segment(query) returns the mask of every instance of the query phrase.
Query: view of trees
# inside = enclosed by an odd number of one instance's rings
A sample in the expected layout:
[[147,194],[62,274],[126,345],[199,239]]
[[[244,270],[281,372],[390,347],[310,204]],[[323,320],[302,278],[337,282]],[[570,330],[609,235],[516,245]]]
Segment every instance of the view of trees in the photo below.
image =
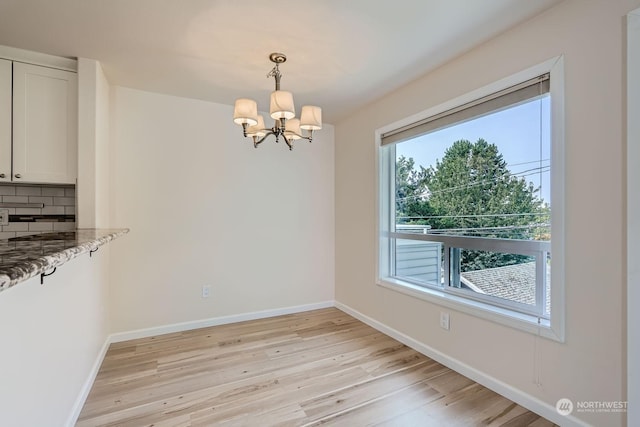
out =
[[[413,159],[400,156],[396,162],[396,216],[398,224],[429,224],[433,233],[441,233],[500,238],[549,240],[550,207],[538,196],[538,190],[524,178],[512,174],[496,145],[488,143],[483,138],[474,143],[467,140],[458,140],[446,150],[442,160],[427,168],[420,165],[417,169]],[[528,261],[528,257],[520,255],[491,253],[466,250],[462,252],[462,271],[476,270],[520,263]]]

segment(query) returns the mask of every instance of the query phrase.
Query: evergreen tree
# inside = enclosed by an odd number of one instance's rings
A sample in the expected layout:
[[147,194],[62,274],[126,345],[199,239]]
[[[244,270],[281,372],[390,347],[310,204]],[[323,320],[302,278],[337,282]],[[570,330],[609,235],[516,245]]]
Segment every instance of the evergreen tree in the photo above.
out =
[[420,166],[420,171],[414,170],[415,164],[413,158],[407,158],[400,156],[396,163],[396,216],[398,219],[398,223],[427,224],[427,220],[420,218],[433,215],[433,211],[430,206],[427,200],[427,189],[425,181],[427,170]]
[[[418,223],[428,223],[435,230],[448,229],[450,234],[473,235],[491,238],[530,239],[548,238],[548,231],[543,228],[527,227],[544,221],[548,222],[549,208],[538,197],[533,184],[512,174],[497,147],[480,138],[476,143],[460,139],[447,149],[442,160],[426,169],[421,166],[420,171],[414,170],[414,160],[400,157],[397,162],[396,187],[398,204],[397,209],[398,218],[433,216]],[[476,270],[526,262],[530,258],[520,255],[464,250],[462,254],[462,271]]]

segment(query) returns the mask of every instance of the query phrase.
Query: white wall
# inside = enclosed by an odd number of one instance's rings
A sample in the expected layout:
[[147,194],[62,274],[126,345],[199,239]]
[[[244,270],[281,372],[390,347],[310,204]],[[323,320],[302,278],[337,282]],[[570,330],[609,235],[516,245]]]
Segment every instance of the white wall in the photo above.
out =
[[97,117],[96,113],[97,97],[97,73],[99,65],[97,61],[79,57],[78,63],[78,175],[76,193],[76,221],[78,228],[95,228],[96,205],[95,201],[96,195],[95,169],[96,157],[96,127]]
[[[334,299],[334,158],[333,127],[328,125],[318,133],[312,144],[300,142],[290,153],[283,142],[276,144],[270,139],[255,150],[249,140],[242,137],[241,128],[233,123],[231,106],[169,96],[116,87],[111,94],[111,226],[132,229],[118,250],[112,253],[111,305],[113,333],[231,315],[323,302]],[[202,285],[211,285],[211,297],[205,300],[200,296]]]
[[78,150],[77,220],[78,228],[108,228],[109,212],[109,124],[109,97],[110,87],[99,62],[85,58],[78,58],[79,109]]
[[96,128],[95,149],[95,228],[108,228],[110,217],[110,175],[111,171],[110,164],[110,108],[110,86],[99,62],[96,65],[96,119],[95,124]]
[[44,285],[40,285],[38,276],[0,293],[0,379],[0,425],[16,427],[49,426],[61,426],[65,425],[101,351],[108,334],[107,280],[110,246],[116,246],[120,242],[116,241],[102,247],[91,258],[85,254],[58,268],[55,274],[45,278]]
[[[567,1],[499,36],[338,123],[336,131],[336,300],[476,370],[479,375],[504,383],[532,401],[541,400],[551,415],[555,414],[553,407],[558,399],[610,401],[626,400],[624,357],[624,282],[624,169],[622,119],[624,16],[638,1],[617,0]],[[375,285],[375,233],[376,191],[374,130],[424,110],[547,60],[564,53],[566,89],[566,255],[566,344],[559,343],[457,312],[451,312],[451,331],[439,329],[438,320],[440,306]],[[595,425],[623,425],[623,414],[594,414],[573,412],[575,416]]]

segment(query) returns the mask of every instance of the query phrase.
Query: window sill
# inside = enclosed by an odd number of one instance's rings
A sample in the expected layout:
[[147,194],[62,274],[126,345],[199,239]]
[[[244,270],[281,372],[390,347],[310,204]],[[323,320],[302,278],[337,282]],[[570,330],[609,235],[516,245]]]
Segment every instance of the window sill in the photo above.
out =
[[520,313],[514,311],[477,301],[467,299],[434,288],[425,288],[405,282],[391,278],[382,278],[377,281],[378,285],[397,292],[471,315],[480,318],[552,340],[560,342],[564,341],[561,335],[556,332],[547,319],[538,324],[538,318],[534,316]]

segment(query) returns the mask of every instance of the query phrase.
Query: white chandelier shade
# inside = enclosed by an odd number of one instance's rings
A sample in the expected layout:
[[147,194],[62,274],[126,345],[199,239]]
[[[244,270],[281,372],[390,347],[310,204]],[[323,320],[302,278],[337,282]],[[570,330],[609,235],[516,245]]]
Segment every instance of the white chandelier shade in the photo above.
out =
[[247,127],[247,136],[265,137],[266,133],[264,119],[262,115],[258,115],[257,118],[257,123],[258,124]]
[[302,109],[300,121],[300,128],[307,130],[320,130],[322,127],[322,112],[320,107],[312,106],[303,106]]
[[254,100],[242,98],[235,101],[234,116],[234,122],[239,125],[246,124],[252,126],[257,124],[257,104]]
[[270,102],[270,116],[274,119],[291,119],[295,117],[295,108],[293,98],[293,93],[286,91],[277,90],[271,93]]
[[300,120],[296,118],[293,118],[286,121],[285,128],[285,136],[286,136],[294,140],[301,139],[301,131]]

